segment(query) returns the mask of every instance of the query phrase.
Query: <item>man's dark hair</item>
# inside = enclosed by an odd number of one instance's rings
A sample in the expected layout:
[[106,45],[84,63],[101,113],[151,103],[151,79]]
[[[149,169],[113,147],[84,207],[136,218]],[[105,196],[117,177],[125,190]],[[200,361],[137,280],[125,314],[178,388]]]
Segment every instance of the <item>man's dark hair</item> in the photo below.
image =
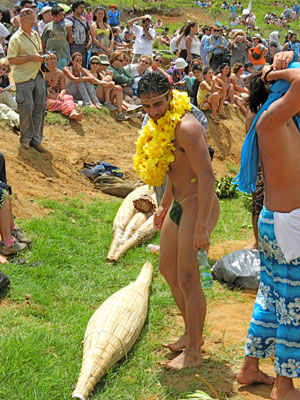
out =
[[22,0],[20,3],[21,8],[24,8],[26,4],[32,4],[32,1],[28,0]]
[[72,10],[74,13],[75,9],[77,9],[82,3],[85,7],[86,3],[82,0],[77,0],[73,2],[72,5]]
[[202,68],[200,64],[194,64],[192,68],[193,73],[195,70],[201,71],[199,72],[202,72]]
[[169,90],[171,89],[171,85],[167,77],[161,73],[157,71],[152,71],[154,72],[147,72],[145,75],[144,73],[138,84],[138,88],[137,92],[138,96],[145,95],[150,93],[154,93],[159,95],[165,93]]
[[261,80],[262,72],[256,72],[251,75],[252,76],[247,77],[245,81],[246,85],[250,91],[247,103],[250,109],[253,113],[257,113],[262,105],[265,103],[268,97],[269,93],[266,86]]
[[58,6],[54,6],[51,11],[52,15],[52,16],[56,16],[62,11],[64,11],[62,7]]

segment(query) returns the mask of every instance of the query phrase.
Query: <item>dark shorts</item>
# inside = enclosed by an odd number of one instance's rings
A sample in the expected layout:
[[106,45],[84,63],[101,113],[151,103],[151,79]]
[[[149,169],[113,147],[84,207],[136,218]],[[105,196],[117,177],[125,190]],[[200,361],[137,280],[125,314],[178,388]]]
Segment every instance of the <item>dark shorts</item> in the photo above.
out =
[[259,216],[260,213],[263,207],[264,195],[264,184],[262,171],[259,171],[258,174],[256,185],[256,190],[252,194],[252,215],[255,216]]

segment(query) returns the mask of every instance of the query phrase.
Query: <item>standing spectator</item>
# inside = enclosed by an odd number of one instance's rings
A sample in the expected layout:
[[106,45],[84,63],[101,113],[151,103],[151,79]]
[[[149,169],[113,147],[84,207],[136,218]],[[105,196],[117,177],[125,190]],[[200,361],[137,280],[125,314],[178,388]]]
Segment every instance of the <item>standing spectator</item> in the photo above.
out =
[[120,14],[117,8],[113,3],[110,7],[110,11],[109,9],[108,14],[109,19],[108,22],[111,27],[118,26],[120,26]]
[[82,55],[82,65],[86,67],[87,57],[87,52],[89,48],[91,43],[90,38],[90,29],[88,24],[86,20],[83,16],[84,11],[85,7],[85,2],[82,0],[76,0],[72,5],[72,9],[73,15],[68,15],[65,19],[65,25],[68,31],[68,37],[71,55],[76,52],[80,52]]
[[298,21],[299,11],[299,6],[296,2],[294,5],[294,9],[296,13],[296,18]]
[[287,51],[285,50],[294,51],[295,55],[299,55],[299,49],[297,41],[297,33],[291,33],[289,41],[283,45],[282,51]]
[[196,35],[198,32],[198,26],[196,22],[192,22],[188,23],[185,29],[186,44],[187,54],[187,60],[189,63],[195,58],[199,58],[200,56],[200,42],[197,36]]
[[107,15],[105,9],[102,7],[97,7],[94,12],[94,21],[92,24],[90,29],[92,41],[92,55],[97,55],[104,54],[110,56],[113,48],[113,43],[114,45],[112,30],[110,26],[107,21]]
[[230,18],[229,20],[233,22],[235,22],[236,18],[236,2],[232,2],[234,3],[230,6]]
[[45,80],[41,71],[41,66],[43,59],[41,55],[42,49],[42,45],[38,33],[32,29],[35,22],[35,16],[33,10],[24,8],[20,14],[20,28],[10,39],[8,50],[8,59],[12,67],[13,78],[16,85],[16,99],[20,115],[21,145],[25,149],[30,149],[30,145],[40,152],[45,152],[45,149],[41,145],[43,133],[46,99],[46,89]]
[[40,12],[38,17],[39,17],[40,20],[38,24],[38,31],[40,36],[42,36],[44,30],[46,25],[47,24],[53,20],[52,15],[52,7],[48,6],[47,7],[43,7]]
[[14,10],[15,8],[14,18],[13,16],[12,23],[16,29],[18,29],[20,25],[20,11],[25,8],[31,8],[32,6],[32,0],[21,0],[21,1],[19,4],[20,6],[15,5]]
[[260,34],[257,34],[252,37],[253,42],[253,47],[249,49],[249,59],[252,64],[253,64],[255,69],[257,70],[261,70],[266,63],[266,61],[265,57],[268,52],[268,48],[266,47],[262,44],[262,40]]
[[205,48],[207,54],[206,57],[207,63],[213,68],[214,72],[220,64],[222,64],[225,58],[225,52],[228,44],[226,39],[220,34],[220,29],[217,25],[212,28],[212,35],[211,35],[206,43]]
[[68,54],[67,29],[61,23],[64,17],[64,13],[63,9],[59,6],[55,6],[51,9],[53,21],[49,23],[45,26],[44,31],[41,38],[43,47],[43,51],[47,53],[51,51],[56,53],[57,61],[57,68],[61,70],[67,65],[68,58]]
[[245,34],[243,30],[239,30],[234,33],[234,38],[231,42],[229,47],[230,47],[232,53],[230,63],[232,67],[236,62],[239,62],[243,64],[249,60],[248,49],[250,47],[250,43],[246,38]]
[[93,14],[91,10],[91,7],[87,7],[87,10],[84,16],[86,20],[89,25],[90,27],[93,21]]
[[268,61],[271,65],[275,54],[282,51],[282,47],[280,43],[280,36],[279,31],[274,31],[270,33],[269,38],[269,57]]
[[58,2],[55,0],[48,0],[44,3],[44,7],[51,7],[51,8],[58,5]]
[[206,66],[208,64],[206,58],[207,53],[205,49],[206,47],[206,43],[208,42],[209,36],[210,38],[212,28],[208,26],[204,26],[203,29],[203,33],[204,33],[201,39],[200,46],[200,55],[202,60],[203,66]]
[[[136,36],[133,53],[134,53],[133,63],[136,63],[143,54],[152,55],[152,50],[153,42],[155,38],[155,30],[149,27],[153,18],[149,15],[145,15],[140,17],[134,18],[128,21],[128,26],[131,27]],[[140,20],[141,20],[143,25],[139,26],[134,23]]]
[[[5,56],[4,50],[3,45],[4,47],[4,41],[10,34],[9,30],[1,23],[0,24],[0,58],[4,58]],[[2,19],[2,10],[0,10],[0,22]]]

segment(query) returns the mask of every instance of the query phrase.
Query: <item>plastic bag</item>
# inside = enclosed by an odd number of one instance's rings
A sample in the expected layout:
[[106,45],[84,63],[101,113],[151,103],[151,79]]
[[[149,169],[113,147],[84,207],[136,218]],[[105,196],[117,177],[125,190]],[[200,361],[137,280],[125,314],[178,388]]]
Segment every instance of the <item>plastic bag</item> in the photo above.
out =
[[260,268],[260,264],[259,251],[257,250],[244,249],[233,252],[225,256],[219,260],[213,265],[212,269],[212,273],[215,279],[229,283],[241,288],[250,289],[257,289],[259,285]]

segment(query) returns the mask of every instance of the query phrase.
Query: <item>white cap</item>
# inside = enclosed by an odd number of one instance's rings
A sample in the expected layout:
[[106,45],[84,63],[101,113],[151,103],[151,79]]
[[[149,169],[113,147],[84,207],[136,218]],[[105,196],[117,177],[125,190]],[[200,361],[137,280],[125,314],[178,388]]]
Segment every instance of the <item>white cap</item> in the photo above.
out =
[[176,68],[180,70],[181,69],[183,69],[188,65],[186,61],[182,58],[178,58],[174,61],[176,62],[174,63]]
[[148,20],[152,21],[152,19],[151,15],[147,14],[145,16],[144,14],[144,19],[150,19]]
[[43,7],[40,11],[39,14],[40,15],[41,15],[48,11],[52,10],[52,7],[48,6]]

